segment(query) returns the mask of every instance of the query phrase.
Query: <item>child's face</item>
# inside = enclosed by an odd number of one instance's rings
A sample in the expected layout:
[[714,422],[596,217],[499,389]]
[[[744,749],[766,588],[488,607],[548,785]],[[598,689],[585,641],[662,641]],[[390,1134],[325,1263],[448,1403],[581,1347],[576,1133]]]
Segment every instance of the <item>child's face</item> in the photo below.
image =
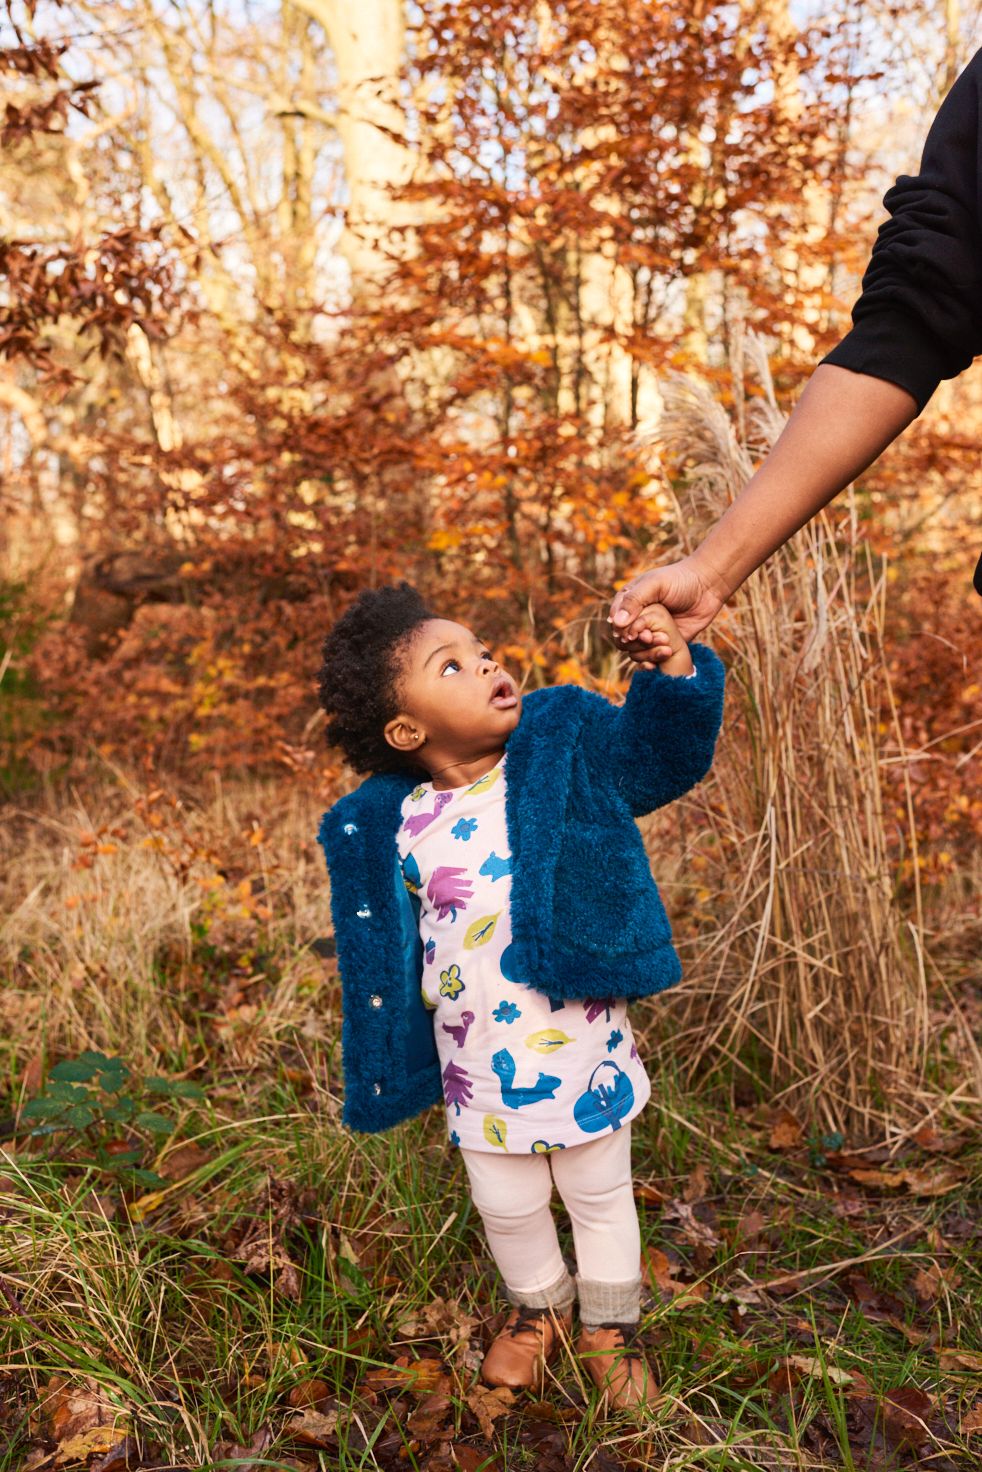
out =
[[386,740],[397,749],[409,753],[424,747],[430,768],[435,761],[483,756],[501,746],[520,720],[522,697],[515,680],[504,671],[491,652],[466,626],[448,619],[433,618],[421,624],[403,654],[402,671],[398,684],[399,714],[385,726]]

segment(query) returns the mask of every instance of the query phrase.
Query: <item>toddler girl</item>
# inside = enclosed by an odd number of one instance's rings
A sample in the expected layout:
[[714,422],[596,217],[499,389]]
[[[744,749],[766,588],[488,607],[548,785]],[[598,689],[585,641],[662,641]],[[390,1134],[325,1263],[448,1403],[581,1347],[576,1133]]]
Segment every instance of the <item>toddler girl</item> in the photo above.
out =
[[[710,766],[722,715],[724,667],[708,646],[685,644],[664,608],[647,609],[653,667],[636,669],[623,707],[572,684],[523,692],[471,629],[429,609],[406,582],[362,594],[327,635],[320,681],[328,738],[367,779],[325,813],[318,835],[327,859],[343,996],[344,1122],[361,1131],[385,1129],[444,1099],[450,1143],[458,1148],[512,1311],[484,1358],[481,1375],[488,1384],[537,1387],[571,1325],[575,1297],[582,1326],[574,1347],[612,1405],[641,1407],[654,1391],[648,1368],[631,1339],[640,1305],[640,1238],[630,1164],[631,1122],[647,1101],[651,1088],[632,1036],[626,1001],[662,990],[680,980],[681,968],[635,818],[681,795],[702,778]],[[554,1181],[571,1219],[576,1259],[575,1282],[564,1264],[550,1207]]]

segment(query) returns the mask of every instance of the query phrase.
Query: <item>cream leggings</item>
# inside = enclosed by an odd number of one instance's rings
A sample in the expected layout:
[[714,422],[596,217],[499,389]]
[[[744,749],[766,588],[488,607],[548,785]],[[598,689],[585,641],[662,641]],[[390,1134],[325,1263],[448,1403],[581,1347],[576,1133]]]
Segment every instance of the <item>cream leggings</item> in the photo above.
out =
[[[631,1132],[629,1122],[599,1139],[543,1154],[511,1155],[460,1149],[469,1178],[472,1198],[482,1218],[488,1243],[512,1303],[565,1310],[578,1293],[581,1320],[590,1329],[604,1322],[633,1323],[639,1318],[640,1280],[640,1233],[631,1175]],[[554,1181],[571,1220],[577,1266],[576,1285],[569,1276],[562,1256],[550,1204]]]

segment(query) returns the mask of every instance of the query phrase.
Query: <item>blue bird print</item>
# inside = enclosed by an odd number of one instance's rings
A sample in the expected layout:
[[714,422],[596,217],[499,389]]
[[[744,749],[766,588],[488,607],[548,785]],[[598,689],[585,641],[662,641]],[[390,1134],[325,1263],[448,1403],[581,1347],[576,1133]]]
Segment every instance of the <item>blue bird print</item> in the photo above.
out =
[[562,1082],[560,1078],[540,1072],[534,1086],[515,1087],[514,1082],[516,1071],[515,1061],[508,1049],[501,1049],[493,1055],[491,1062],[492,1071],[499,1077],[502,1101],[509,1108],[517,1109],[527,1105],[554,1098],[556,1090]]
[[493,850],[478,870],[481,875],[490,876],[492,882],[512,873],[512,857],[501,858]]

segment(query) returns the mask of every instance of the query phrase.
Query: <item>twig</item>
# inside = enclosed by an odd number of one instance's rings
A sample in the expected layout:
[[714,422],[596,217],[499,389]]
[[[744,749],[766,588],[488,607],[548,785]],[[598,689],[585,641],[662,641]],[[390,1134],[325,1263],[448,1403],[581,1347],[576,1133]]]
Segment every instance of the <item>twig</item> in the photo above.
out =
[[45,1332],[43,1328],[23,1307],[19,1299],[4,1277],[0,1274],[0,1289],[12,1315],[21,1318],[31,1325],[43,1337]]
[[857,1256],[829,1264],[823,1264],[789,1273],[761,1282],[752,1282],[751,1287],[756,1291],[766,1291],[773,1288],[796,1282],[802,1279],[824,1274],[829,1276],[843,1269],[855,1266],[883,1255],[892,1247],[904,1239],[920,1231],[923,1224],[906,1229],[885,1243]]

